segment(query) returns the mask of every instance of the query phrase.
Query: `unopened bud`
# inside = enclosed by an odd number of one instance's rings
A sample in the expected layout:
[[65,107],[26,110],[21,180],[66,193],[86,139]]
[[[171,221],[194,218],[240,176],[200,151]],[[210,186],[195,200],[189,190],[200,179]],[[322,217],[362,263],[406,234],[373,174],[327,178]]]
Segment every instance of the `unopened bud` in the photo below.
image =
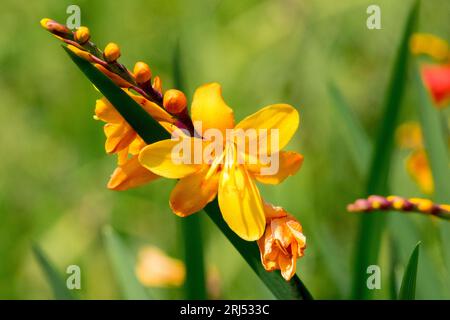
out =
[[162,95],[162,84],[161,80],[159,76],[155,76],[153,81],[152,88],[157,92]]
[[167,91],[166,91],[164,95],[163,101],[163,105],[168,112],[174,114],[178,114],[182,112],[186,109],[187,104],[187,100],[186,97],[183,92],[180,91],[175,89],[171,89]]
[[55,35],[65,38],[72,35],[72,31],[64,25],[61,24],[53,20],[48,18],[45,18],[40,21],[41,26],[48,31],[54,34]]
[[90,38],[90,32],[88,28],[83,26],[81,26],[75,31],[74,36],[75,41],[76,41],[81,44],[85,44]]
[[143,62],[137,62],[134,67],[134,70],[133,70],[136,81],[139,84],[145,83],[149,81],[151,79],[152,75],[150,67],[145,63]]
[[105,47],[104,52],[104,57],[107,62],[115,62],[120,56],[121,55],[119,46],[116,44],[114,43],[110,43]]

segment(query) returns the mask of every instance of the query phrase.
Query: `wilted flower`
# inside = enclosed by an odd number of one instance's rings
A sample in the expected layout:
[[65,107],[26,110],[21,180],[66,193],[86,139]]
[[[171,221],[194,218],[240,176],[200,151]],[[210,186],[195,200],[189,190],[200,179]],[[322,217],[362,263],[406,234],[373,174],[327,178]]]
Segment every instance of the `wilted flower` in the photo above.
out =
[[185,277],[185,267],[182,261],[169,257],[161,250],[153,246],[146,246],[139,251],[137,264],[136,267],[136,274],[139,281],[144,285],[150,287],[159,287],[180,286],[184,283]]
[[267,271],[281,270],[282,277],[288,281],[295,275],[296,269],[296,263],[297,259],[303,256],[306,245],[306,239],[302,232],[302,227],[298,221],[287,213],[283,208],[274,206],[265,202],[264,207],[267,223],[266,229],[262,238],[258,240],[262,264]]

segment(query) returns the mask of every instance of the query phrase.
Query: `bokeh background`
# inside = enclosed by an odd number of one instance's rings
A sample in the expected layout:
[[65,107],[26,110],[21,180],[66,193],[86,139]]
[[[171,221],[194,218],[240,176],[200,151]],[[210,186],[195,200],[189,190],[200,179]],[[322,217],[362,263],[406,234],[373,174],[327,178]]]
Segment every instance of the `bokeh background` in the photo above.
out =
[[[31,243],[39,243],[62,274],[70,263],[80,265],[82,273],[81,297],[89,299],[122,298],[102,238],[102,228],[109,224],[121,235],[133,252],[146,245],[155,245],[174,257],[182,258],[180,228],[183,220],[172,214],[168,206],[168,195],[175,182],[162,179],[143,187],[125,192],[108,191],[105,186],[115,164],[115,158],[105,154],[102,124],[92,119],[95,100],[100,96],[62,50],[58,41],[40,27],[40,18],[49,17],[64,23],[68,16],[65,9],[72,3],[81,7],[81,24],[89,27],[94,41],[102,48],[112,40],[122,47],[121,62],[130,67],[138,60],[149,62],[154,74],[161,75],[165,90],[173,84],[173,51],[178,38],[181,44],[182,65],[188,97],[204,82],[217,81],[222,84],[225,98],[239,120],[266,105],[278,102],[290,103],[301,112],[301,127],[288,148],[304,153],[305,161],[301,171],[278,186],[262,187],[265,198],[286,208],[302,222],[308,245],[305,257],[298,262],[297,272],[316,298],[348,298],[350,290],[353,254],[359,217],[346,211],[346,205],[364,194],[366,177],[357,170],[350,146],[328,95],[327,84],[331,78],[340,88],[370,138],[375,137],[390,69],[411,1],[320,0],[312,1],[288,0],[242,0],[88,1],[44,0],[38,1],[8,0],[2,2],[0,13],[0,258],[0,298],[45,299],[53,297],[49,286],[31,251]],[[393,241],[400,263],[396,275],[400,278],[409,255],[416,242],[422,240],[417,289],[417,298],[439,299],[450,298],[450,280],[443,264],[442,253],[432,221],[421,215],[391,215],[382,246],[381,259],[383,282],[380,297],[390,297],[386,283],[389,273],[383,271],[383,265]],[[214,270],[216,297],[238,299],[273,297],[205,214],[201,216],[207,269]],[[419,31],[433,33],[449,41],[450,1],[428,0],[421,4]],[[406,172],[404,162],[407,151],[397,150],[394,157],[391,184],[393,193],[408,196],[421,196],[420,191]],[[416,99],[412,85],[408,85],[402,108],[402,120],[416,120]],[[366,8],[375,2],[382,9],[382,30],[368,30]],[[158,298],[183,298],[181,288],[155,290]]]

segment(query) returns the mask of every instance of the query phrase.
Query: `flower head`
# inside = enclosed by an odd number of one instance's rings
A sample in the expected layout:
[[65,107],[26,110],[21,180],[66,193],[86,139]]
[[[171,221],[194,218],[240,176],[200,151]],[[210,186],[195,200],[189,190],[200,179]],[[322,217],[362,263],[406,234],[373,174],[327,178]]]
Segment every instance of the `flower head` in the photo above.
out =
[[282,277],[288,281],[293,277],[296,271],[296,261],[304,255],[304,251],[306,247],[306,239],[302,232],[302,227],[298,221],[287,213],[283,208],[270,205],[265,202],[264,207],[267,220],[267,224],[265,232],[262,238],[258,240],[258,244],[260,251],[261,260],[264,267],[267,271],[281,270]]
[[[142,165],[157,175],[173,179],[180,179],[170,195],[170,206],[177,215],[184,217],[200,210],[218,195],[218,201],[224,219],[233,231],[242,238],[250,241],[259,239],[264,232],[266,221],[262,201],[255,180],[265,183],[277,184],[296,172],[302,163],[303,157],[298,153],[280,151],[289,141],[297,129],[299,122],[298,112],[291,106],[286,104],[269,105],[235,125],[233,111],[222,99],[220,84],[212,83],[201,86],[196,90],[191,107],[191,115],[197,135],[193,137],[181,133],[174,139],[163,140],[145,147],[141,152],[139,158]],[[278,170],[269,173],[272,164],[263,155],[277,159]],[[249,130],[253,130],[253,135],[245,136],[241,144],[229,136],[237,137]],[[189,148],[182,151],[183,161],[175,161],[174,156],[180,153],[178,149],[180,144]],[[248,147],[262,141],[267,142],[263,147],[250,152]],[[278,140],[262,133],[271,130],[276,131]]]

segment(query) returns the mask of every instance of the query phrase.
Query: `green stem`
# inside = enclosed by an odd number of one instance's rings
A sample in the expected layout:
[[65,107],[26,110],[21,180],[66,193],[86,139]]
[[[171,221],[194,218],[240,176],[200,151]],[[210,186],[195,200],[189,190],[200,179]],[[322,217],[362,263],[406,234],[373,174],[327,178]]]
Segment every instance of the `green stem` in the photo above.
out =
[[191,299],[202,300],[207,298],[205,282],[205,274],[204,257],[202,231],[200,217],[196,214],[180,219],[180,224],[184,253],[184,258],[186,269],[186,278],[184,287],[185,291],[186,299],[193,300]]

